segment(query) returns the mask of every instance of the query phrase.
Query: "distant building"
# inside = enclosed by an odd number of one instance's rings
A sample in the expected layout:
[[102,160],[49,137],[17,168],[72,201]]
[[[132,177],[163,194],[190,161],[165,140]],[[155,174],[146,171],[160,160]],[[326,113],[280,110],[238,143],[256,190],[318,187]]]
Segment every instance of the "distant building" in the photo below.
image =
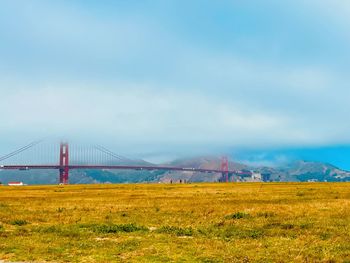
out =
[[9,182],[8,185],[11,186],[23,186],[26,185],[22,182]]
[[252,181],[258,181],[258,182],[262,180],[262,175],[260,173],[254,172],[253,172],[251,176]]
[[311,182],[318,182],[318,179],[309,179],[306,181]]

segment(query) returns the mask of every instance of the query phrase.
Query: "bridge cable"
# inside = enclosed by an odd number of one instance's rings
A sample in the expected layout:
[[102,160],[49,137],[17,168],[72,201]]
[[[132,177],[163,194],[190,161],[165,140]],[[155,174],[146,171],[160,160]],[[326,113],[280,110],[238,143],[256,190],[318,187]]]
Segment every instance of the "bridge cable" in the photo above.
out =
[[110,156],[119,160],[120,161],[129,161],[133,162],[134,161],[130,159],[119,155],[114,153],[106,148],[102,146],[98,145],[93,146],[98,150]]
[[39,141],[35,141],[29,144],[14,151],[4,156],[0,157],[0,161],[3,161],[12,157],[19,154],[20,153],[25,151],[37,145],[43,141],[44,140],[37,140]]

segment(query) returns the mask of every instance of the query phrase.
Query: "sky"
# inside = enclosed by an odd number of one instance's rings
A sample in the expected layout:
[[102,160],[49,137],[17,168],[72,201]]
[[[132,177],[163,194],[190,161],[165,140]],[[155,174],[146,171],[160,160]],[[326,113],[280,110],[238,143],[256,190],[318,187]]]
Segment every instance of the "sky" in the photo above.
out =
[[235,158],[257,163],[272,162],[295,158],[329,162],[350,170],[350,102],[349,72],[350,64],[350,34],[348,28],[350,21],[350,2],[346,0],[224,0],[220,1],[198,0],[142,0],[118,1],[66,0],[54,1],[32,0],[0,0],[0,155],[31,141],[45,137],[64,138],[73,141],[99,143],[116,152],[153,161],[162,161],[190,155],[229,154]]

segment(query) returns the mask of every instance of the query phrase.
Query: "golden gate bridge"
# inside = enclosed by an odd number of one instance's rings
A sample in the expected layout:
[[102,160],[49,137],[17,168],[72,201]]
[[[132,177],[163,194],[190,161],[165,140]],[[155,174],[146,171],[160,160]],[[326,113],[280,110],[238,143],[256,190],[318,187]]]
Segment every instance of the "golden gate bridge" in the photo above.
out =
[[0,158],[0,170],[21,170],[44,169],[55,169],[59,171],[59,184],[69,184],[69,171],[76,169],[85,169],[124,170],[144,170],[151,171],[155,170],[174,171],[185,171],[205,173],[220,173],[222,176],[220,181],[227,182],[235,175],[241,176],[244,175],[251,175],[250,171],[234,170],[229,170],[229,162],[227,157],[223,157],[220,165],[218,169],[209,169],[194,167],[184,167],[157,165],[150,164],[142,160],[133,160],[115,153],[102,146],[96,145],[91,146],[73,145],[64,142],[52,144],[43,144],[44,140],[39,140],[22,147],[5,155]]

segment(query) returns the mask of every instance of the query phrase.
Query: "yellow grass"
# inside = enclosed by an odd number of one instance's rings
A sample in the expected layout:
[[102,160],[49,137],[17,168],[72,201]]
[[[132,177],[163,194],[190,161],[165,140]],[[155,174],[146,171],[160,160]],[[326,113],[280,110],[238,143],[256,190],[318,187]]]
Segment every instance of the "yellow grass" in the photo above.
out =
[[256,183],[224,184],[206,184],[169,185],[165,184],[133,185],[90,185],[70,186],[0,187],[0,259],[11,261],[88,262],[319,262],[350,262],[350,183],[272,183],[266,184]]

